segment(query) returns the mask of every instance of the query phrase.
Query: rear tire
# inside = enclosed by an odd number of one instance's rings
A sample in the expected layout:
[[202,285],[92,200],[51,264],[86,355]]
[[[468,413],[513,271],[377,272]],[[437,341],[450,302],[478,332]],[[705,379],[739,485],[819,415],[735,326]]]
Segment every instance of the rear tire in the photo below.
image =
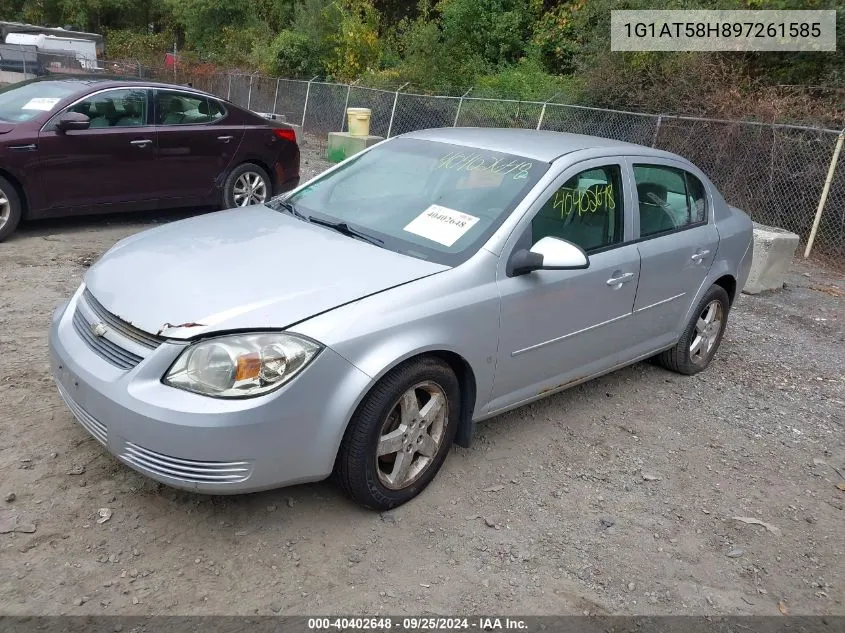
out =
[[730,302],[728,294],[721,286],[713,285],[701,299],[692,313],[691,319],[678,342],[674,347],[661,353],[656,357],[656,361],[665,368],[686,375],[693,375],[707,368],[719,347],[727,324]]
[[9,181],[4,178],[0,177],[0,241],[4,240],[15,231],[22,217],[22,201],[17,190]]
[[423,357],[401,365],[384,376],[365,397],[350,422],[341,444],[335,466],[335,479],[343,490],[357,503],[369,509],[387,510],[407,502],[424,490],[440,469],[453,443],[458,424],[460,405],[460,386],[455,374],[447,364],[433,357]]
[[273,181],[265,170],[257,164],[248,162],[237,166],[229,174],[224,184],[223,191],[223,207],[227,209],[246,206],[253,204],[260,204],[269,200],[273,197]]

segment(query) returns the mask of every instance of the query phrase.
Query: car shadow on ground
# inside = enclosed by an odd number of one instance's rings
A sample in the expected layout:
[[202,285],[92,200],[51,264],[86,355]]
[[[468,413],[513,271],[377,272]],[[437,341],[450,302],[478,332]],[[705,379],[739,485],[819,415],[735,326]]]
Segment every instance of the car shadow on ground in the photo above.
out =
[[[296,516],[320,517],[330,521],[366,522],[377,513],[359,506],[345,495],[331,479],[257,492],[231,495],[206,495],[178,489],[153,481],[125,466],[112,456],[104,454],[124,476],[132,480],[132,486],[154,506],[167,506],[193,515],[191,529],[216,533],[221,527],[250,532],[269,513],[292,513],[283,520],[297,522]],[[434,506],[451,497],[452,480],[463,472],[489,468],[491,458],[483,449],[491,444],[508,444],[517,442],[525,434],[545,435],[559,420],[561,412],[581,409],[587,401],[608,399],[613,392],[637,382],[647,383],[673,375],[647,361],[621,369],[477,424],[472,449],[453,447],[441,471],[428,488],[407,505],[418,503]],[[564,418],[576,433],[583,431],[578,425],[589,423],[578,414]],[[405,505],[381,515],[383,520],[393,522],[392,515],[402,516]],[[564,454],[558,457],[568,462],[575,458]]]
[[134,225],[154,227],[156,225],[163,224],[215,211],[215,207],[189,207],[155,211],[132,212],[89,215],[78,215],[55,218],[24,221],[6,241],[10,242],[16,240],[49,235],[95,231],[110,227],[118,228]]

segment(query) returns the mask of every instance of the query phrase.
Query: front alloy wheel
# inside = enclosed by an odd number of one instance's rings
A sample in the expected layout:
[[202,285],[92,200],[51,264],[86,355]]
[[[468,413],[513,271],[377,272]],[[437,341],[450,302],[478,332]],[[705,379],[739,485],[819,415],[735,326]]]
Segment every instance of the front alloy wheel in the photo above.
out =
[[9,181],[4,178],[0,177],[0,242],[13,233],[17,227],[21,219],[22,209],[21,199],[16,189]]
[[459,383],[454,373],[446,363],[435,357],[422,357],[407,362],[388,372],[365,397],[350,421],[340,447],[335,466],[335,477],[346,493],[364,507],[381,510],[389,509],[405,503],[421,492],[436,475],[446,458],[454,440],[458,423],[460,396]]
[[444,439],[448,404],[444,391],[438,384],[428,381],[414,386],[405,392],[385,419],[377,450],[377,464],[379,480],[388,488],[399,491],[416,481],[432,464]]

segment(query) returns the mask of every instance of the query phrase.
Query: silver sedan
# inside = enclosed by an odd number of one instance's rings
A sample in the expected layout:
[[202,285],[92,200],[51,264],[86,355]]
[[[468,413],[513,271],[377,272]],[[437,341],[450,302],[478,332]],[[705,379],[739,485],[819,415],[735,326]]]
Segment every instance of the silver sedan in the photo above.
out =
[[125,464],[165,484],[206,493],[240,493],[323,479],[332,474],[352,499],[369,508],[392,508],[413,498],[434,478],[453,444],[469,445],[475,423],[650,356],[671,370],[691,375],[707,367],[719,347],[732,303],[745,282],[752,260],[752,223],[743,212],[730,206],[701,171],[679,155],[595,137],[536,131],[457,128],[420,131],[380,143],[267,204],[209,214],[161,226],[122,240],[90,268],[77,292],[54,313],[50,334],[52,365],[58,390],[81,425]]

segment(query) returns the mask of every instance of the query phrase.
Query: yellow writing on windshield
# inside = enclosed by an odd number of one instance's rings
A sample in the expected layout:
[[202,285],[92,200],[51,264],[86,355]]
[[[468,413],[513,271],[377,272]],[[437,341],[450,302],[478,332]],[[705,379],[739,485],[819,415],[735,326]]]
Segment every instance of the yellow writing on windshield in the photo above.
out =
[[615,203],[612,184],[594,185],[585,190],[563,187],[556,192],[553,199],[553,209],[560,209],[561,219],[576,211],[580,217],[586,213],[594,213],[600,208],[605,207],[611,210],[615,208]]
[[517,159],[509,160],[492,156],[486,156],[480,153],[467,153],[459,151],[454,151],[442,157],[438,161],[436,168],[460,171],[486,171],[494,174],[511,175],[513,179],[526,179],[530,170],[533,166],[533,162]]

